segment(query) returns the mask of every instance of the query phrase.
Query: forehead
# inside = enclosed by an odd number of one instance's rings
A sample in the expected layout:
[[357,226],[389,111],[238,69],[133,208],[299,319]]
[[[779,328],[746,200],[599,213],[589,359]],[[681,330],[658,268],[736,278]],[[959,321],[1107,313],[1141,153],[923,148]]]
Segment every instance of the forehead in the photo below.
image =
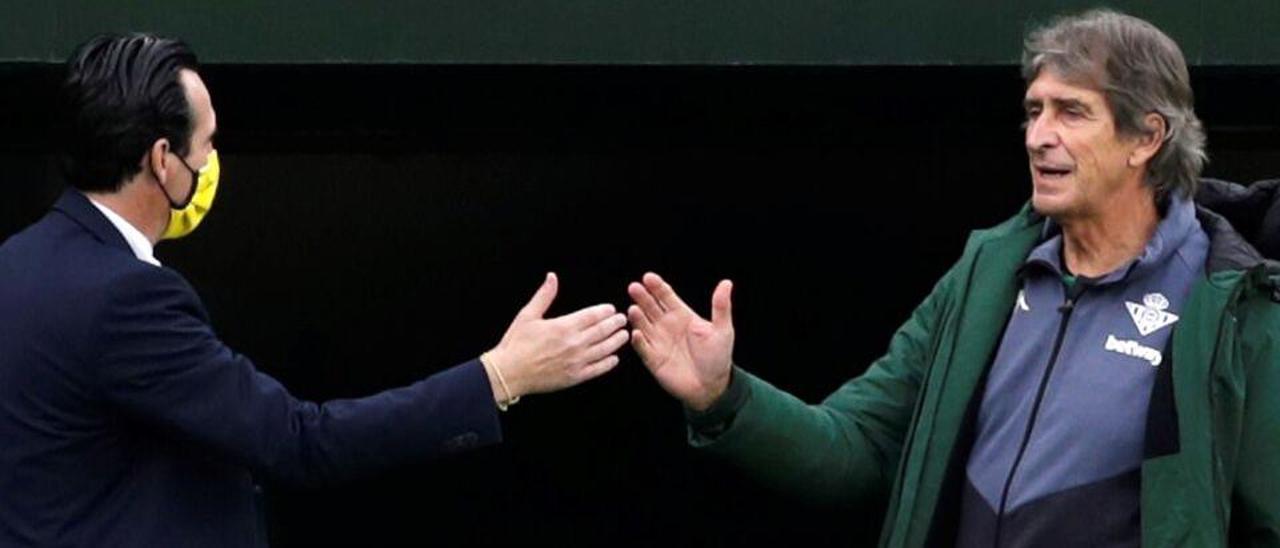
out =
[[212,132],[215,118],[209,91],[197,73],[189,69],[182,69],[178,78],[182,84],[194,118],[193,122],[197,130],[206,128]]
[[1025,100],[1039,102],[1051,101],[1060,102],[1067,101],[1078,102],[1093,105],[1101,105],[1105,103],[1103,94],[1094,87],[1070,82],[1055,71],[1047,68],[1039,72],[1039,73],[1026,89]]

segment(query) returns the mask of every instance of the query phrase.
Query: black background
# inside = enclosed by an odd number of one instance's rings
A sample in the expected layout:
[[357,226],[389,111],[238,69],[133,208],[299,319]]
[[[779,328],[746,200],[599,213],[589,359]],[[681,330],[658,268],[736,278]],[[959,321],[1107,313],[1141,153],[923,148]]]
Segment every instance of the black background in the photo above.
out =
[[[809,401],[817,401],[878,356],[895,328],[960,252],[968,231],[997,223],[1012,214],[1029,195],[1020,127],[1023,86],[1015,67],[302,66],[211,65],[203,69],[218,115],[224,177],[214,212],[194,236],[158,247],[159,259],[187,276],[204,298],[222,338],[305,399],[356,397],[414,381],[490,349],[548,270],[562,277],[554,315],[602,302],[627,305],[625,285],[649,269],[664,274],[695,308],[708,312],[710,291],[720,278],[735,279],[736,358],[745,368]],[[879,506],[824,508],[764,489],[733,469],[686,447],[680,407],[657,386],[628,348],[619,367],[603,378],[561,393],[529,397],[503,416],[505,444],[456,457],[412,464],[332,488],[307,490],[267,484],[272,545],[436,545],[517,543],[568,545],[839,545],[873,543],[879,531]],[[52,117],[59,67],[48,65],[0,65],[0,240],[42,216],[60,191]],[[1210,175],[1244,182],[1280,174],[1280,71],[1273,67],[1194,69],[1198,111],[1210,130]]]

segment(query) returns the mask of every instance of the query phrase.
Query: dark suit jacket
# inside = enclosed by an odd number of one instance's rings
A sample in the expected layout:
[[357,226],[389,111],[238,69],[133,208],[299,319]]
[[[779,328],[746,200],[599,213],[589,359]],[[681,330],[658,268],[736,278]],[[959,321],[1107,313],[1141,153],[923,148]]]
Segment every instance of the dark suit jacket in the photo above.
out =
[[317,404],[296,399],[278,382],[256,370],[251,362],[220,342],[196,293],[177,272],[137,260],[116,228],[79,192],[67,191],[44,218],[0,245],[0,545],[183,546],[249,546],[265,544],[253,475],[301,485],[321,484],[370,469],[500,441],[500,428],[487,376],[478,361],[467,362],[411,385],[364,398]]

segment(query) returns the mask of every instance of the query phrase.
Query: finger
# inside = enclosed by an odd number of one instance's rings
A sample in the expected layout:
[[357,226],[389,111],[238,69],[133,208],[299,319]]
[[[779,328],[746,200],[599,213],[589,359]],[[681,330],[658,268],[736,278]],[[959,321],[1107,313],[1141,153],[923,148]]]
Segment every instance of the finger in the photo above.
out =
[[627,343],[630,337],[628,331],[624,330],[618,330],[607,338],[589,347],[582,356],[582,361],[589,362],[594,362],[614,353]]
[[616,313],[615,307],[611,304],[602,304],[584,308],[570,314],[555,319],[555,321],[562,322],[575,332],[584,330],[603,321]]
[[628,287],[628,292],[635,304],[638,305],[649,319],[655,321],[663,315],[664,310],[647,287],[639,283],[632,282]]
[[578,382],[584,382],[600,376],[606,373],[616,367],[620,361],[619,357],[614,355],[609,355],[595,362],[589,364],[579,369],[576,375]]
[[713,294],[712,301],[712,322],[718,331],[722,331],[732,329],[732,308],[731,297],[733,286],[732,282],[728,280],[723,280],[717,286]]
[[628,309],[628,314],[630,322],[633,326],[642,330],[652,330],[653,326],[653,322],[642,310],[639,306],[633,305]]
[[543,283],[535,293],[531,299],[521,310],[518,314],[519,317],[537,319],[541,319],[547,311],[556,297],[558,290],[558,277],[553,273],[548,273]]
[[672,286],[655,273],[647,273],[644,277],[644,284],[649,290],[664,309],[670,311],[688,309],[687,305],[681,300],[674,290]]
[[625,315],[619,313],[608,317],[584,330],[583,337],[581,340],[584,345],[590,346],[602,341],[623,329],[627,325],[627,320]]
[[652,344],[642,330],[633,329],[631,332],[631,340],[632,346],[640,357],[642,362],[652,373],[655,370],[652,364],[654,356]]

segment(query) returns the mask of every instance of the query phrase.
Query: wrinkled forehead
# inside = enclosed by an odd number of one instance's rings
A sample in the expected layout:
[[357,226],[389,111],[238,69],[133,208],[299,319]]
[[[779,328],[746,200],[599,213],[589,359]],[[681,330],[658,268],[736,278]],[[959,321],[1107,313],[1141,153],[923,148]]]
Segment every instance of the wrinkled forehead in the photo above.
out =
[[1052,79],[1077,89],[1090,91],[1101,94],[1106,91],[1107,82],[1104,59],[1074,58],[1058,52],[1042,52],[1033,58],[1026,80],[1028,92],[1037,81]]
[[1047,69],[1030,81],[1024,95],[1024,104],[1041,104],[1047,102],[1062,104],[1078,104],[1096,108],[1105,106],[1106,99],[1103,90],[1095,88],[1087,83],[1081,83],[1065,78],[1056,71]]

